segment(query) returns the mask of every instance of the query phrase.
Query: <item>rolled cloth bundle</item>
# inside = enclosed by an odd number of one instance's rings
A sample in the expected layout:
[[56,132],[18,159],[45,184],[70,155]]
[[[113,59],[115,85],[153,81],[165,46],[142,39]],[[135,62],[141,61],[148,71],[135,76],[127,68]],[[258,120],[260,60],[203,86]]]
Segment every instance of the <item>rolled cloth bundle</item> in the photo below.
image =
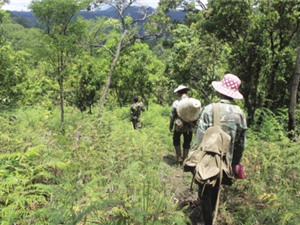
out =
[[235,173],[237,179],[244,179],[246,178],[245,167],[240,163],[241,164],[234,165],[233,169]]
[[191,122],[196,121],[199,117],[200,112],[201,108],[201,104],[200,101],[194,98],[185,98],[180,101],[178,106],[177,109],[177,113],[180,118],[186,122]]

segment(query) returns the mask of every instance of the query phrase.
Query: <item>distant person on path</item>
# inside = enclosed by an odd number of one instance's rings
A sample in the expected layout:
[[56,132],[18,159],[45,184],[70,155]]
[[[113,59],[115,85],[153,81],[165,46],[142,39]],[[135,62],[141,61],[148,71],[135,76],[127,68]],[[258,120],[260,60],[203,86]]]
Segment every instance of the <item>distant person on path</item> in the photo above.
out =
[[[176,157],[176,159],[178,163],[182,163],[185,158],[187,157],[190,147],[192,139],[193,133],[193,129],[196,124],[190,123],[186,123],[179,118],[177,111],[177,109],[181,101],[190,97],[188,96],[187,92],[191,89],[183,85],[179,85],[173,92],[178,94],[179,99],[173,102],[170,114],[170,120],[169,129],[171,133],[173,130],[173,145],[175,149]],[[183,153],[182,155],[181,145],[181,141],[180,139],[182,135],[183,137]]]
[[[233,184],[233,179],[239,175],[235,168],[242,165],[240,163],[245,147],[245,143],[247,126],[245,116],[241,108],[235,103],[234,99],[243,99],[243,97],[239,90],[241,82],[239,78],[232,74],[225,74],[221,81],[213,81],[212,86],[218,93],[220,100],[218,103],[219,107],[220,122],[222,130],[231,136],[231,140],[229,150],[226,155],[227,158],[233,170],[232,177],[228,177],[223,171],[222,180],[222,184],[229,185]],[[199,195],[200,203],[202,208],[205,225],[213,225],[213,217],[216,207],[220,184],[218,179],[216,186],[199,184],[198,197]],[[212,104],[209,104],[202,110],[198,124],[195,142],[201,143],[204,134],[208,127],[212,126],[213,122],[212,108]]]
[[143,102],[139,102],[139,100],[138,96],[135,96],[133,99],[134,103],[131,105],[130,110],[130,120],[132,124],[133,129],[141,129],[142,127],[142,123],[140,118],[141,112],[141,111],[145,111],[144,107]]

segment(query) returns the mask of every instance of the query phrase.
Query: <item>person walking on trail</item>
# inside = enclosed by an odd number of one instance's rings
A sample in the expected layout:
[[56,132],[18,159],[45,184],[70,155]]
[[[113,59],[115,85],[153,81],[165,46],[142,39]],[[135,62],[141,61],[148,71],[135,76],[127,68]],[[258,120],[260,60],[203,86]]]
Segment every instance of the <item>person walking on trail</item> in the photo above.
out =
[[[170,120],[169,129],[171,133],[173,130],[173,145],[175,149],[176,157],[176,159],[178,163],[182,163],[188,154],[190,147],[192,139],[193,133],[193,129],[196,124],[191,123],[187,123],[180,119],[177,112],[177,109],[181,101],[190,97],[188,96],[187,92],[191,89],[183,85],[179,85],[173,92],[178,94],[179,99],[173,102],[170,114]],[[181,141],[180,139],[183,134],[183,153],[182,155],[181,146]]]
[[140,118],[141,112],[141,111],[145,111],[144,107],[143,102],[139,102],[139,100],[138,96],[135,96],[133,99],[134,103],[131,105],[130,110],[130,120],[132,124],[133,129],[141,129],[142,127],[142,123]]
[[[234,99],[243,99],[243,95],[238,91],[241,83],[240,79],[235,75],[226,73],[221,81],[213,81],[212,85],[219,95],[220,99],[218,103],[220,123],[222,130],[231,136],[231,140],[229,150],[226,154],[226,157],[233,170],[233,177],[229,177],[222,171],[222,181],[218,180],[215,186],[199,184],[198,194],[203,214],[205,225],[213,225],[213,218],[218,202],[218,198],[220,183],[226,185],[231,185],[235,178],[245,178],[238,175],[243,176],[243,174],[238,174],[238,171],[235,171],[235,168],[243,167],[240,163],[245,147],[246,134],[247,126],[245,116],[241,108],[236,104]],[[213,113],[212,104],[205,106],[200,115],[195,139],[195,142],[201,143],[204,133],[213,123]]]

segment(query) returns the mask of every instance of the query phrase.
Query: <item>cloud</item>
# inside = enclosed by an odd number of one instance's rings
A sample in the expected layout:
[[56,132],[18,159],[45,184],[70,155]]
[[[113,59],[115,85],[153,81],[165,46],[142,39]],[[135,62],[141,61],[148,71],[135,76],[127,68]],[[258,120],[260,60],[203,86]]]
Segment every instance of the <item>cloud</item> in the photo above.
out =
[[[27,8],[31,2],[31,0],[10,0],[10,4],[6,4],[1,8],[5,10],[16,11],[28,11],[28,8]],[[150,6],[156,8],[158,5],[159,0],[136,0],[136,4],[145,5]],[[207,2],[207,0],[202,0],[202,1],[205,5]]]
[[[27,8],[31,2],[31,0],[10,0],[10,4],[6,4],[1,8],[5,10],[16,11],[28,11],[28,8]],[[136,0],[136,3],[142,5],[147,5],[153,7],[157,7],[158,5],[159,0]]]
[[10,3],[8,4],[4,4],[2,8],[3,10],[18,11],[28,11],[28,8],[27,8],[31,2],[31,0],[10,0]]

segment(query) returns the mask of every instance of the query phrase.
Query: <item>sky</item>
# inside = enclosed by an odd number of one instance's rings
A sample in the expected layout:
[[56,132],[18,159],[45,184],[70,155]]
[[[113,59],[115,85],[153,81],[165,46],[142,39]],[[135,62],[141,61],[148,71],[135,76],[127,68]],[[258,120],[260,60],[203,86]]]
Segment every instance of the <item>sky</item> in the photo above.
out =
[[[10,0],[10,4],[6,4],[1,8],[5,10],[16,11],[28,11],[28,9],[27,8],[31,1],[32,0]],[[159,0],[137,0],[137,3],[144,5],[148,5],[152,7],[157,7],[158,5]]]
[[[5,10],[16,11],[28,11],[28,9],[27,8],[31,1],[32,0],[10,0],[10,4],[6,4],[1,8]],[[137,4],[138,3],[142,5],[146,5],[150,6],[154,8],[156,8],[158,5],[159,0],[137,0]],[[205,4],[208,1],[206,0],[201,1]]]

